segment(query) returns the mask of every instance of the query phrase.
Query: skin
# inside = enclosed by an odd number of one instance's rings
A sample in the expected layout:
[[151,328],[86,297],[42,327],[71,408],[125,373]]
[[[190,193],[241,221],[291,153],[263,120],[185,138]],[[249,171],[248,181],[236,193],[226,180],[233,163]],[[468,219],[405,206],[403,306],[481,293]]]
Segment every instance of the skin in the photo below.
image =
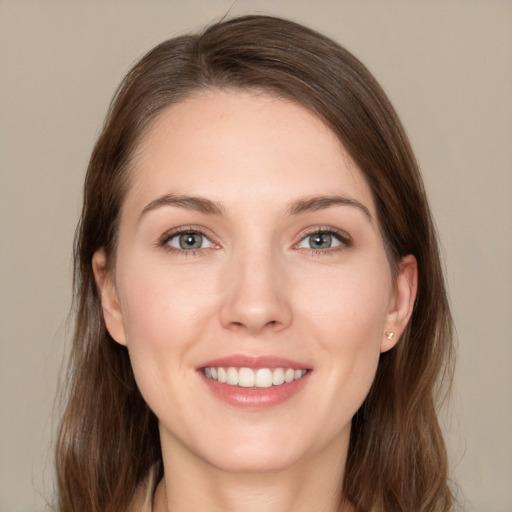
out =
[[[392,349],[409,320],[416,291],[417,272],[415,259],[409,255],[400,262],[398,277],[393,279],[379,227],[372,195],[364,177],[326,126],[306,108],[256,92],[205,91],[168,108],[156,121],[136,152],[130,186],[122,208],[118,247],[113,275],[106,272],[105,253],[100,249],[92,259],[107,327],[115,341],[128,347],[135,377],[145,399],[159,419],[165,477],[155,495],[154,510],[267,511],[341,511],[341,486],[352,418],[369,391],[381,352]],[[285,402],[269,408],[246,410],[226,403],[211,392],[197,368],[205,362],[232,354],[281,356],[302,362],[310,371],[304,388]],[[163,204],[162,195],[205,197],[221,209],[216,213],[200,211],[183,204]],[[181,249],[173,230],[179,228],[204,234],[202,247],[195,251]],[[318,196],[347,198],[351,204],[315,203],[317,207],[290,213],[290,206]],[[332,230],[331,246],[311,247],[315,229],[326,233]],[[387,330],[395,333],[391,341],[386,335]]]

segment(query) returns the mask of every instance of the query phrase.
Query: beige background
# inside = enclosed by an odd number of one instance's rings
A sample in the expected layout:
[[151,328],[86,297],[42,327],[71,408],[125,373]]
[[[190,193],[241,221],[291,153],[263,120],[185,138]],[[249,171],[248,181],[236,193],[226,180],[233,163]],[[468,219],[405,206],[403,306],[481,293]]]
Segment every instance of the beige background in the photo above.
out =
[[[445,250],[451,299],[459,337],[459,361],[451,420],[446,422],[454,475],[464,493],[466,511],[512,511],[512,13],[512,1],[466,1],[387,0],[375,1],[239,0],[231,11],[276,13],[308,24],[339,40],[365,62],[387,90],[407,128],[422,169]],[[223,0],[163,1],[52,1],[0,0],[0,332],[0,512],[42,511],[52,492],[52,407],[65,343],[70,337],[66,322],[70,297],[70,269],[72,237],[80,206],[80,189],[87,160],[115,87],[134,60],[160,40],[194,29],[225,13],[231,2]]]

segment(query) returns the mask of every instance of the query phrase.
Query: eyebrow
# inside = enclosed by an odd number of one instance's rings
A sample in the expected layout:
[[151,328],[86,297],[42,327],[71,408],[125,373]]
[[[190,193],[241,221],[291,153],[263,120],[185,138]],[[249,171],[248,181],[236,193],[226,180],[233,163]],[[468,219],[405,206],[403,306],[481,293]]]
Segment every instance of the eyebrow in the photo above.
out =
[[[223,205],[219,202],[208,199],[202,197],[171,194],[166,194],[150,202],[141,212],[139,219],[148,212],[164,206],[180,207],[189,210],[211,215],[223,216],[225,211]],[[299,215],[305,213],[321,210],[336,206],[347,206],[354,207],[362,211],[369,220],[373,222],[373,218],[368,208],[358,201],[354,199],[336,195],[337,196],[321,196],[299,199],[289,204],[287,210],[287,215]]]
[[158,198],[146,205],[139,216],[139,219],[148,212],[164,206],[169,206],[180,207],[189,210],[195,211],[206,214],[221,216],[224,214],[224,208],[219,202],[200,197],[171,194],[167,194]]
[[300,199],[293,202],[289,205],[287,212],[288,215],[297,215],[305,213],[329,208],[335,206],[347,206],[354,207],[362,211],[369,220],[373,221],[372,214],[368,208],[357,200],[341,196],[336,195],[334,196],[320,196]]

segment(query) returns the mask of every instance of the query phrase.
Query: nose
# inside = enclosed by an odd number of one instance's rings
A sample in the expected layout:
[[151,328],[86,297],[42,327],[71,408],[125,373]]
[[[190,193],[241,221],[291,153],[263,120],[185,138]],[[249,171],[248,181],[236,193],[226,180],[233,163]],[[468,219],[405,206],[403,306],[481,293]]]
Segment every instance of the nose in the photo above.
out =
[[287,327],[292,322],[292,310],[289,298],[291,290],[286,284],[285,272],[282,265],[270,254],[247,251],[236,256],[227,265],[221,285],[223,298],[220,314],[220,319],[223,326],[232,330],[244,331],[250,334],[255,335],[264,331],[279,331]]

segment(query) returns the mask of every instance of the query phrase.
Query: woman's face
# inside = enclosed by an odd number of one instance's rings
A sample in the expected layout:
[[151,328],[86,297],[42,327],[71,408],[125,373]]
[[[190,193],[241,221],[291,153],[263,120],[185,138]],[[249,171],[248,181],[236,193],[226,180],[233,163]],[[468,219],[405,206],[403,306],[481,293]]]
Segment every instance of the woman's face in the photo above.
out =
[[[198,94],[165,110],[147,134],[135,158],[132,176],[121,214],[118,248],[113,279],[104,273],[104,252],[95,253],[94,265],[108,329],[116,341],[127,346],[140,392],[159,419],[163,452],[231,471],[273,471],[345,453],[352,418],[370,389],[381,352],[392,347],[405,325],[414,296],[415,262],[412,256],[404,259],[394,282],[377,221],[373,198],[365,179],[330,131],[316,116],[294,103],[251,92],[211,91]],[[395,332],[391,341],[385,331]]]

